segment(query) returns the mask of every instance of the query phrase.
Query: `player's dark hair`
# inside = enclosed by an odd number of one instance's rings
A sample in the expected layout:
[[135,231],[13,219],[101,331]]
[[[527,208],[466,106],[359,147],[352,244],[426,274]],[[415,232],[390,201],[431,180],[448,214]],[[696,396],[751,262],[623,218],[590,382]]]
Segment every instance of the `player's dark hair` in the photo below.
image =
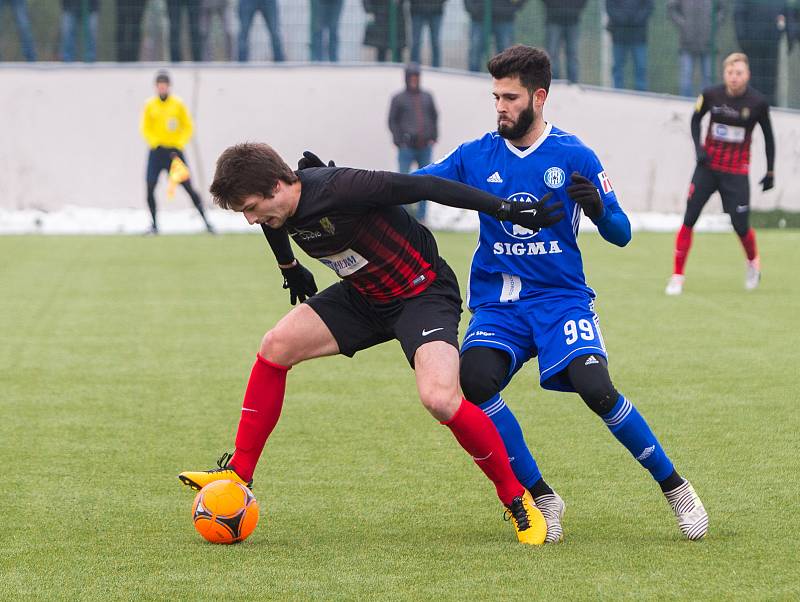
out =
[[532,93],[537,89],[542,88],[549,92],[551,80],[551,64],[550,59],[546,52],[539,48],[518,44],[504,50],[492,58],[487,65],[489,73],[496,79],[511,77],[519,77],[521,83]]
[[241,207],[246,197],[257,194],[271,199],[274,195],[274,190],[279,180],[290,185],[298,180],[298,176],[269,145],[262,143],[242,143],[228,148],[218,157],[213,181],[209,189],[215,204],[224,209],[235,209]]

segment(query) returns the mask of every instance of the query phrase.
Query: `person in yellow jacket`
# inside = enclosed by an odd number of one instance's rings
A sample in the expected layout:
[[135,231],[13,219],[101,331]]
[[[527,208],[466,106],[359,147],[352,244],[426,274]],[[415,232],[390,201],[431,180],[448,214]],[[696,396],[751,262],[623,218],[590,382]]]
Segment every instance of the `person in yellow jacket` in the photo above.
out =
[[[147,166],[147,202],[152,218],[151,234],[158,234],[156,211],[155,190],[160,173],[164,170],[169,172],[173,159],[177,157],[185,164],[186,160],[182,152],[193,132],[193,121],[183,101],[178,97],[170,94],[170,75],[164,70],[157,72],[155,83],[156,87],[156,95],[147,100],[141,117],[141,132],[150,149]],[[209,233],[215,233],[204,212],[201,200],[191,183],[191,179],[187,177],[181,183],[201,216]]]

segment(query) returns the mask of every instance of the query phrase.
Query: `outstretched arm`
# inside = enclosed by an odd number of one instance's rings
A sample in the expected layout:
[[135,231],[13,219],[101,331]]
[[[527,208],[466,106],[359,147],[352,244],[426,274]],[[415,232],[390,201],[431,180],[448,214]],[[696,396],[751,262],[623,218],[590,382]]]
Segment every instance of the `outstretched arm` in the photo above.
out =
[[502,221],[509,221],[530,229],[536,229],[550,226],[558,222],[565,214],[559,210],[564,206],[561,202],[545,205],[551,193],[535,203],[521,203],[511,202],[465,184],[430,175],[407,175],[387,172],[391,188],[391,196],[388,204],[397,205],[408,204],[423,200],[428,200],[447,206],[472,210],[484,213]]
[[[342,183],[333,195],[349,205],[355,202],[371,207],[402,205],[428,200],[448,206],[479,211],[503,221],[508,221],[533,230],[553,225],[563,218],[563,203],[546,204],[553,193],[548,193],[535,203],[520,203],[508,201],[462,183],[435,176],[421,174],[415,175],[342,168],[339,173]],[[320,167],[324,165],[316,155],[306,150],[299,164],[304,167]]]

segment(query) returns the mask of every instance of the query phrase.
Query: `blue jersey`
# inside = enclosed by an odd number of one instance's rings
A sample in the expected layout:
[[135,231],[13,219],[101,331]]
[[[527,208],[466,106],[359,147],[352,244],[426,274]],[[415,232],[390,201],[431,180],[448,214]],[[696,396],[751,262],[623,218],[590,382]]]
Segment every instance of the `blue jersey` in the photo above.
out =
[[594,298],[594,292],[586,283],[577,239],[581,213],[580,207],[569,198],[565,190],[571,174],[576,171],[593,182],[600,192],[606,210],[598,225],[605,237],[601,223],[611,216],[621,218],[617,223],[627,224],[629,237],[629,222],[619,206],[610,181],[595,153],[575,136],[548,124],[539,139],[527,149],[521,150],[495,132],[488,133],[479,139],[462,144],[442,159],[416,172],[429,174],[462,182],[516,202],[533,202],[552,192],[551,202],[558,200],[564,203],[565,218],[553,226],[534,232],[508,222],[502,222],[481,213],[479,243],[473,257],[467,293],[467,305],[472,310],[483,305],[568,294],[582,293]]

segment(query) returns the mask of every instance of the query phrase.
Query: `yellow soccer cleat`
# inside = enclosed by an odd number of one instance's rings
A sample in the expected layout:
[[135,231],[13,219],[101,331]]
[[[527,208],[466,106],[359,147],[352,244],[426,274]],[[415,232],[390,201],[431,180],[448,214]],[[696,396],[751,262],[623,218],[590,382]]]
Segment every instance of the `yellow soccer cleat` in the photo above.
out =
[[205,471],[185,471],[177,475],[180,481],[192,489],[197,490],[201,489],[211,482],[222,480],[231,480],[252,489],[252,480],[248,481],[243,480],[233,469],[228,466],[228,463],[232,457],[232,454],[226,452],[218,459],[217,464],[218,468]]
[[511,520],[513,524],[520,543],[531,545],[542,545],[545,541],[547,534],[547,524],[543,515],[534,503],[531,494],[526,490],[523,496],[515,498],[507,508],[504,516],[504,520]]

